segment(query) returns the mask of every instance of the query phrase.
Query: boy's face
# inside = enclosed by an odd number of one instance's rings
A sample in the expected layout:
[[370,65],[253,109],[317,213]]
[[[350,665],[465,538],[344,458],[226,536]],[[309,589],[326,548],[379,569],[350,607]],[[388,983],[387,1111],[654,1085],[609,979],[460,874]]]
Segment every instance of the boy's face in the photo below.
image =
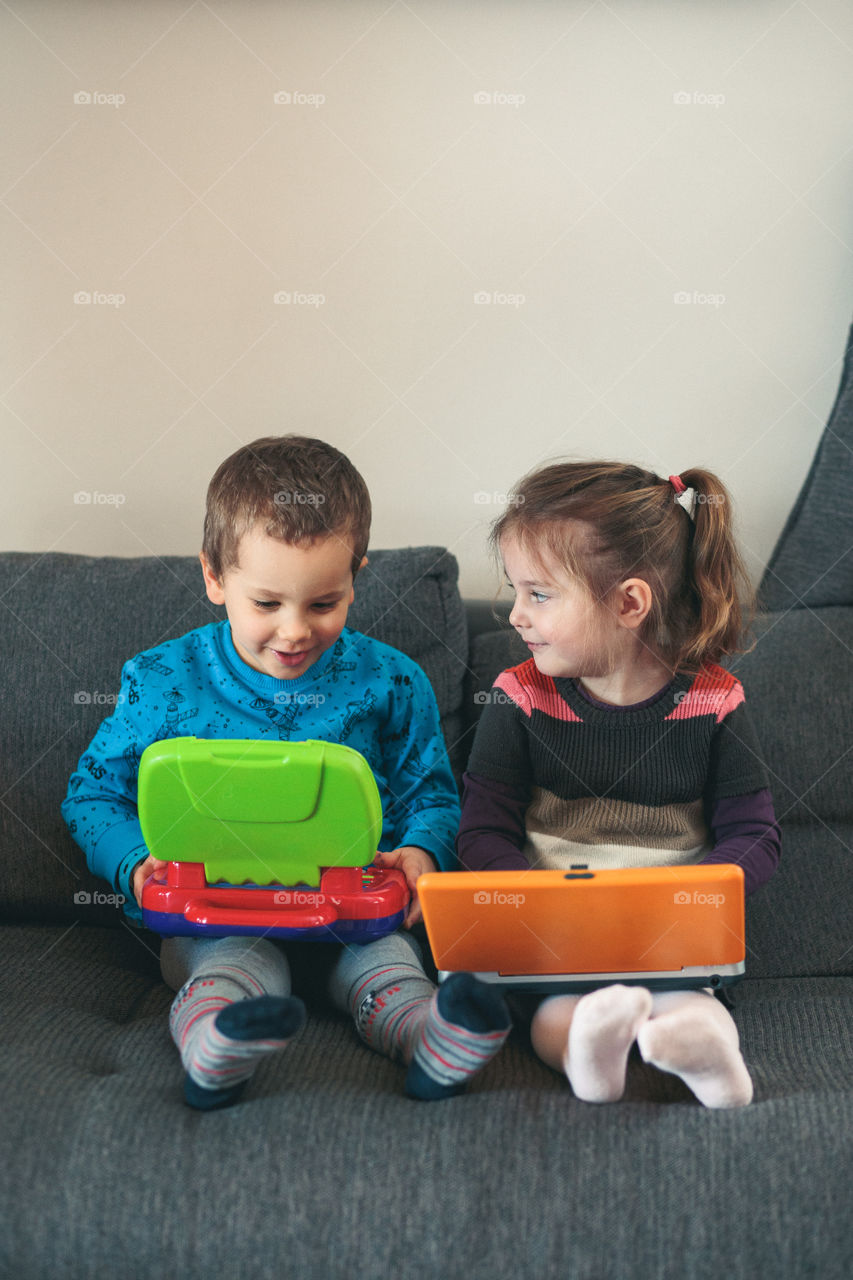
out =
[[352,548],[346,541],[332,535],[305,547],[282,542],[254,527],[239,540],[238,565],[224,572],[221,581],[214,578],[204,557],[200,556],[208,597],[213,603],[226,606],[234,644],[241,659],[256,670],[285,680],[301,676],[336,642],[346,622],[348,609],[353,600]]

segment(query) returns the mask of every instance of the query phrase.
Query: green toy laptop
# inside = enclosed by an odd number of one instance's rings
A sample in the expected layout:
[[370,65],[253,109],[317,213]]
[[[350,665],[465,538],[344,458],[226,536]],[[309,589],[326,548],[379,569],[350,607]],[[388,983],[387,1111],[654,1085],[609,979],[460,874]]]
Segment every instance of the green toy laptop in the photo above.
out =
[[181,737],[154,742],[142,753],[138,785],[138,807],[143,836],[150,854],[169,864],[161,878],[149,876],[142,893],[143,923],[163,935],[258,935],[365,943],[399,928],[410,897],[402,872],[372,866],[382,831],[382,810],[377,784],[363,755],[341,744],[312,740],[295,742]]

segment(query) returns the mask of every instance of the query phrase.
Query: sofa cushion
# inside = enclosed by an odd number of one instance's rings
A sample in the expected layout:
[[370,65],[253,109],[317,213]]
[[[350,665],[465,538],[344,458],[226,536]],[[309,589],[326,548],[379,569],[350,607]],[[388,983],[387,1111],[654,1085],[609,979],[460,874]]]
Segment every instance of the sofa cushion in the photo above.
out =
[[853,451],[853,333],[850,329],[838,394],[809,471],[771,556],[760,587],[760,593],[764,609],[774,611],[795,607],[815,607],[853,604],[853,505],[850,498]]
[[692,1280],[720,1277],[847,1275],[849,1269],[853,1102],[848,1076],[853,1043],[853,979],[751,981],[736,989],[734,1013],[756,1100],[745,1110],[706,1112],[680,1081],[630,1057],[625,1101],[610,1107],[578,1102],[562,1077],[535,1060],[518,1033],[461,1097],[437,1103],[414,1103],[403,1095],[403,1070],[360,1044],[349,1021],[309,1003],[308,1025],[285,1051],[262,1062],[238,1107],[209,1114],[194,1113],[181,1101],[181,1065],[166,1028],[171,993],[159,979],[156,961],[128,931],[6,925],[0,928],[0,1004],[6,1012],[0,1079],[5,1105],[0,1137],[0,1191],[6,1211],[0,1241],[0,1273],[7,1276],[104,1277],[218,1276],[368,1278],[416,1275],[424,1280],[509,1276],[669,1276]]
[[[4,915],[116,924],[120,915],[106,885],[88,874],[82,853],[71,839],[59,810],[70,775],[101,720],[112,712],[123,663],[137,652],[225,616],[206,599],[199,563],[196,557],[149,557],[133,559],[52,554],[8,553],[0,557],[0,696],[3,712],[0,758],[0,898]],[[456,588],[457,566],[454,558],[438,547],[370,551],[370,564],[358,578],[349,623],[408,653],[423,667],[435,690],[446,738],[458,754],[460,711],[467,645],[464,611]]]

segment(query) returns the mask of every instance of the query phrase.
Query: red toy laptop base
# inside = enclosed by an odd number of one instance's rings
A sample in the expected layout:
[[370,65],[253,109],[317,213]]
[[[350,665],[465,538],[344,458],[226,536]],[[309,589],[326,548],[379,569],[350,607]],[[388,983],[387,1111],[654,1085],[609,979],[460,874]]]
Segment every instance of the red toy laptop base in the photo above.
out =
[[164,880],[149,877],[143,889],[143,924],[161,935],[205,936],[258,935],[293,939],[302,938],[342,942],[365,943],[392,932],[401,926],[410,895],[403,874],[393,869],[341,867],[326,868],[322,873],[319,887],[207,884],[202,863],[169,862]]

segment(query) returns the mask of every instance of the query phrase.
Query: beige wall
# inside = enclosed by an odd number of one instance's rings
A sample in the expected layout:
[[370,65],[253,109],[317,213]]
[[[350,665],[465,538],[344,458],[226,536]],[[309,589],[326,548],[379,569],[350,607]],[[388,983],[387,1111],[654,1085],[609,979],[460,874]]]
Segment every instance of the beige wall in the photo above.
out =
[[294,2],[11,0],[0,8],[4,100],[0,213],[5,261],[0,415],[5,483],[0,546],[125,555],[196,551],[207,479],[224,455],[258,435],[295,430],[324,436],[350,454],[369,482],[376,507],[373,546],[444,543],[458,555],[467,594],[491,592],[484,533],[510,483],[538,461],[559,455],[625,457],[667,473],[701,463],[719,471],[740,504],[740,530],[753,573],[759,573],[801,483],[834,395],[850,312],[853,18],[849,0],[772,3],[498,0]]

